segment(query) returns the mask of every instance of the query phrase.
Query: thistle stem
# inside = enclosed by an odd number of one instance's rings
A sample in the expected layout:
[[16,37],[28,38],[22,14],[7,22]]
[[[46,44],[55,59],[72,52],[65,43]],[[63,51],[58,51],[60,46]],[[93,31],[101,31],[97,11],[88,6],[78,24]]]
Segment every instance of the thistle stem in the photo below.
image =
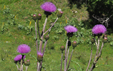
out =
[[65,50],[65,55],[64,66],[64,71],[66,71],[67,61],[67,53],[68,41],[70,39],[67,39]]
[[70,58],[66,71],[68,70],[71,60],[73,52],[73,48],[71,54]]
[[35,28],[36,40],[36,47],[37,51],[36,52],[38,51],[38,46],[37,35],[37,24],[35,20]]
[[63,56],[63,52],[62,50],[61,57],[61,67],[60,71],[62,71],[62,62]]
[[23,60],[24,55],[22,55],[21,63],[20,70],[21,71],[23,71],[23,66],[24,58]]
[[[44,54],[47,43],[48,40],[46,40],[44,45],[43,52],[43,57],[44,55]],[[40,68],[42,68],[42,60],[40,63]],[[48,36],[49,36],[51,29],[49,29]]]
[[44,33],[43,35],[44,32],[47,21],[48,17],[46,17],[45,22],[43,26],[42,34],[41,35],[41,39],[39,49],[40,53],[41,52],[43,40]]
[[39,40],[40,38],[41,34],[40,36],[39,24],[39,20],[37,20],[37,26],[38,30]]
[[23,60],[21,58],[21,62],[20,71],[23,71],[23,67],[22,62]]
[[37,71],[40,71],[40,62],[37,62]]
[[68,60],[69,50],[69,46],[68,48],[67,54],[67,58]]
[[[45,50],[47,42],[46,40],[44,45],[43,52],[43,57],[44,55]],[[42,67],[42,60],[40,63],[40,68],[43,68]],[[40,69],[40,70],[41,70],[42,69]]]
[[44,54],[47,43],[47,40],[46,39],[43,50],[43,56]]
[[[100,52],[99,51],[100,38],[98,38],[97,51],[96,51],[96,54],[94,59],[94,61],[89,71],[92,71],[94,69],[97,62],[101,55],[101,52],[103,47],[103,42],[101,48]],[[100,55],[99,54],[100,53]],[[99,52],[99,53],[98,53]]]
[[55,21],[51,26],[44,34],[45,34],[49,31],[51,30],[51,29],[54,25],[58,19],[58,16]]
[[19,68],[17,64],[16,63],[17,69],[19,71]]
[[[51,29],[54,25],[58,19],[58,16],[55,21],[52,25],[44,34],[46,34],[48,31],[48,36],[49,36]],[[45,50],[47,42],[47,40],[44,45],[43,54],[44,55]]]
[[26,67],[26,71],[27,71],[28,67],[27,65]]
[[92,44],[91,47],[91,52],[89,61],[86,71],[88,71],[89,66],[91,61],[92,55]]
[[101,48],[99,53],[98,56],[100,56],[102,52],[102,49],[104,45],[104,42],[102,42]]

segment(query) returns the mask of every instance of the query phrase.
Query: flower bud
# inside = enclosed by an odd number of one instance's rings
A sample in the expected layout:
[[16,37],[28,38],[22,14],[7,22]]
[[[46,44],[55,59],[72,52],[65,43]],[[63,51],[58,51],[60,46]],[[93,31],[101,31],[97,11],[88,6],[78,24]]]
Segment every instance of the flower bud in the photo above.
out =
[[41,20],[42,15],[40,14],[38,14],[37,19],[40,20]]
[[43,60],[43,54],[41,52],[37,52],[37,59],[39,62]]
[[77,42],[75,41],[74,40],[72,44],[73,48],[73,49],[77,46]]
[[30,60],[28,60],[24,62],[25,67],[26,66],[29,66],[30,64]]
[[104,36],[105,37],[107,37],[106,33]]
[[108,39],[106,38],[108,37],[104,37],[103,40],[104,43],[106,43]]
[[35,20],[37,20],[37,15],[35,13],[33,16],[33,20],[37,21]]
[[49,36],[47,34],[45,37],[45,40],[48,40],[49,38]]
[[59,11],[57,15],[58,17],[62,17],[63,12],[61,11]]
[[65,49],[64,45],[63,47],[62,45],[60,48],[61,51],[64,51]]
[[92,37],[91,42],[94,43],[95,41],[94,37],[93,39]]

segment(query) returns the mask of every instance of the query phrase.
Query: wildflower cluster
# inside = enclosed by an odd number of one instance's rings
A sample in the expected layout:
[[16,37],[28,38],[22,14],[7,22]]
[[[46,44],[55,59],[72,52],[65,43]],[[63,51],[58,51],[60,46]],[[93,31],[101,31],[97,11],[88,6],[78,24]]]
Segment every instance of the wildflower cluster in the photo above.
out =
[[[77,32],[78,31],[76,27],[69,25],[68,25],[63,28],[66,30],[68,39],[67,40],[65,48],[64,46],[60,46],[62,47],[60,48],[62,52],[61,57],[61,67],[60,71],[62,71],[62,65],[63,53],[64,49],[65,50],[65,54],[64,65],[64,71],[67,71],[69,67],[72,56],[73,52],[73,50],[77,45],[77,42],[75,41],[72,43],[71,42],[70,39],[73,35],[73,33]],[[72,47],[73,47],[70,58],[68,65],[67,63],[69,52],[69,48],[71,45],[72,44]]]
[[[41,71],[43,59],[45,50],[49,37],[49,36],[51,29],[54,25],[58,19],[59,18],[62,16],[63,12],[61,11],[59,11],[59,12],[55,21],[55,22],[52,23],[49,29],[45,31],[46,26],[48,18],[50,17],[48,16],[52,14],[52,12],[55,12],[57,8],[56,7],[53,3],[49,2],[46,2],[40,6],[42,10],[43,8],[44,12],[44,15],[45,13],[46,17],[43,27],[42,31],[40,34],[39,25],[39,19],[40,21],[42,17],[41,14],[35,15],[34,13],[33,18],[33,19],[35,22],[35,27],[36,41],[37,57],[37,71]],[[40,42],[38,46],[37,36],[39,35]],[[44,46],[42,51],[42,49],[43,39],[45,39],[45,41]],[[38,30],[38,34],[37,32]]]
[[[96,51],[95,57],[92,65],[89,71],[92,71],[95,67],[97,62],[101,56],[102,52],[102,50],[105,42],[106,44],[107,40],[106,30],[107,32],[107,30],[105,26],[101,24],[99,24],[95,25],[92,29],[92,32],[94,36],[91,40],[92,44],[95,42],[97,50]],[[91,60],[92,56],[92,50],[93,48],[91,46],[91,53],[88,65],[86,71],[88,71]],[[99,47],[100,43],[100,39],[102,38],[104,40],[101,42],[101,44],[102,42],[101,47]]]
[[[45,17],[46,15],[45,21],[43,25],[43,28],[41,32],[40,31],[39,21],[42,19],[42,15],[40,14],[36,15],[35,13],[32,17],[32,18],[35,22],[35,29],[36,41],[35,39],[36,44],[37,64],[37,71],[41,71],[42,67],[43,57],[44,59],[44,54],[48,40],[49,40],[49,36],[51,29],[60,17],[62,17],[63,12],[60,10],[58,11],[56,20],[53,22],[52,23],[48,29],[46,30],[45,30],[47,22],[48,19],[51,14],[57,10],[56,6],[52,3],[50,2],[46,2],[39,7],[43,10],[44,10]],[[61,66],[60,71],[62,71],[62,67],[63,53],[65,49],[64,67],[64,71],[68,71],[69,69],[70,64],[72,56],[74,50],[77,45],[77,43],[78,42],[74,41],[73,42],[69,39],[73,37],[73,33],[75,33],[79,30],[77,28],[71,25],[68,25],[64,27],[64,28],[66,32],[67,37],[66,46],[62,46],[60,47],[61,53]],[[92,71],[94,69],[97,62],[101,56],[102,50],[104,43],[108,42],[107,41],[107,37],[106,32],[107,30],[105,26],[101,24],[99,24],[95,25],[92,29],[92,33],[94,36],[91,40],[92,44],[94,44],[94,42],[97,48],[95,57],[92,65],[89,71]],[[17,67],[18,71],[23,71],[23,63],[26,67],[26,71],[27,71],[28,67],[30,64],[30,60],[24,61],[24,60],[26,56],[25,54],[29,53],[31,50],[30,51],[30,46],[29,46],[25,44],[22,44],[18,46],[17,51],[17,52],[21,53],[15,57],[14,60],[15,63]],[[92,46],[91,48],[91,53],[90,58],[86,71],[88,71],[91,60],[92,54]],[[73,47],[72,50],[69,60],[69,63],[68,61],[69,51],[71,46]],[[99,47],[100,43],[100,38],[102,38],[103,39],[101,47]],[[44,46],[41,45],[43,45],[43,41],[45,38]],[[38,36],[39,38],[39,43],[38,40]],[[20,65],[20,68],[17,66]]]
[[[22,44],[18,46],[17,51],[17,52],[21,53],[15,57],[14,60],[14,61],[16,65],[18,70],[23,71],[23,63],[26,67],[26,71],[27,71],[29,64],[30,66],[30,61],[29,60],[25,61],[24,60],[25,56],[26,58],[25,54],[30,52],[31,51],[29,46],[25,44]],[[19,62],[20,68],[19,68],[17,63]]]

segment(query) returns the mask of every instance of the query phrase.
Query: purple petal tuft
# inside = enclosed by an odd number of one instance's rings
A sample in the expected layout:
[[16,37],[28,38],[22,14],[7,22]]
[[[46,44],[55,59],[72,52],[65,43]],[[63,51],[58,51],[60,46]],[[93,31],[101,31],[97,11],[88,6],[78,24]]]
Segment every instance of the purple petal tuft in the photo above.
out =
[[69,25],[65,26],[64,28],[67,32],[68,33],[73,33],[78,31],[76,27]]
[[48,12],[52,12],[56,11],[56,6],[52,3],[50,2],[46,2],[40,6],[42,10],[43,8],[43,10]]
[[42,56],[43,56],[43,53],[39,52],[37,52],[37,55]]
[[19,44],[17,51],[20,53],[26,53],[30,52],[30,47],[29,46],[25,44],[21,44],[20,46]]
[[107,30],[105,26],[101,24],[98,24],[94,26],[92,30],[92,33],[97,35],[98,34],[104,34]]
[[[14,61],[18,61],[22,59],[22,55],[17,55],[14,59]],[[24,54],[23,60],[26,56]]]

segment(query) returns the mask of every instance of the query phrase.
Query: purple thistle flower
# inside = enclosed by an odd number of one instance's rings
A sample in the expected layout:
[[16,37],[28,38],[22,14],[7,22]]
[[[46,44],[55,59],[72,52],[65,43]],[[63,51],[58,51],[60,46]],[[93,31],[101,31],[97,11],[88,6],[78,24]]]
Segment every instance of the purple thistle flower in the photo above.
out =
[[[14,61],[18,61],[22,59],[22,55],[20,54],[21,55],[17,55],[14,59]],[[24,54],[23,60],[26,56]]]
[[68,33],[73,33],[78,31],[76,27],[69,25],[65,26],[64,28],[67,32]]
[[40,6],[42,10],[43,8],[43,10],[48,12],[52,12],[56,11],[56,6],[52,3],[50,2],[46,2]]
[[25,44],[22,44],[18,46],[17,51],[20,53],[26,53],[30,52],[30,47],[29,46]]
[[98,35],[96,34],[101,34],[106,32],[107,30],[105,26],[101,24],[98,24],[94,26],[92,30],[92,33]]
[[42,56],[44,55],[40,52],[37,52],[37,55]]
[[37,59],[39,62],[43,60],[43,53],[39,52],[37,52]]

